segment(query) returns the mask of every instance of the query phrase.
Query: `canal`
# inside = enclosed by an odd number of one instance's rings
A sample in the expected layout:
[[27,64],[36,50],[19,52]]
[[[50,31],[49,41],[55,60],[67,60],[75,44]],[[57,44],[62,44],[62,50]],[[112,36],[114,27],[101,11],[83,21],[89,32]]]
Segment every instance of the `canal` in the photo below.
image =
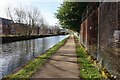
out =
[[41,38],[34,39],[28,40],[19,41],[10,43],[8,43],[0,45],[0,52],[1,50],[0,55],[0,78],[1,78],[6,75],[10,74],[12,72],[16,69],[23,65],[30,60],[34,58],[39,56],[39,55],[43,53],[47,50],[52,47],[56,44],[64,39],[70,35],[62,35],[60,36],[56,36]]

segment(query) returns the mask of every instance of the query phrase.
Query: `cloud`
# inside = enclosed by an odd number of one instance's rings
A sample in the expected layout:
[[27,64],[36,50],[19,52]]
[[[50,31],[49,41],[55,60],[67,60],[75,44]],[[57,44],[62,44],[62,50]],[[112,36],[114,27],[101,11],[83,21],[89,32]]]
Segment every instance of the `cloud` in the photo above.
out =
[[5,16],[4,9],[6,6],[6,0],[3,0],[0,4],[0,17],[4,16],[5,18],[4,14]]
[[63,0],[4,0],[7,2],[25,2],[23,3],[28,2],[63,2]]
[[46,10],[48,11],[44,10],[42,11],[41,12],[42,16],[44,17],[45,21],[48,21],[46,22],[50,25],[55,25],[53,24],[58,23],[58,19],[56,19],[54,13],[50,12],[52,11]]
[[0,17],[7,18],[6,13],[7,6],[8,7],[12,8],[17,6],[20,2],[17,1],[19,0],[8,0],[10,1],[6,0],[3,0],[0,4]]

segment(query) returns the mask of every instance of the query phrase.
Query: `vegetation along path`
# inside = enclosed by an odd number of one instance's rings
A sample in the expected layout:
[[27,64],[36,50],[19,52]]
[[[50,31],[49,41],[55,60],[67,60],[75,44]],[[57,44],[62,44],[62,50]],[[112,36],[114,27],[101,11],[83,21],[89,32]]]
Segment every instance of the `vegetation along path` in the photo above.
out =
[[77,61],[77,57],[76,53],[75,48],[74,36],[71,36],[68,40],[65,45],[60,48],[49,60],[46,64],[45,62],[45,65],[38,70],[32,77],[33,78],[78,78],[79,80],[79,69]]

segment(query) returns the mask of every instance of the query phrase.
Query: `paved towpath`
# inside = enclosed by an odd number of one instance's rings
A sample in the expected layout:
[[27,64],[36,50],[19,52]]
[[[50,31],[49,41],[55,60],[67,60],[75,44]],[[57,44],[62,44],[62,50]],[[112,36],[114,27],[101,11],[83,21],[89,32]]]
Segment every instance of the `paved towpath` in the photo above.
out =
[[70,37],[64,46],[61,47],[50,59],[46,64],[45,62],[45,65],[40,68],[32,77],[33,78],[79,78],[79,68],[77,63],[77,59],[75,49],[75,44],[73,36],[70,36]]

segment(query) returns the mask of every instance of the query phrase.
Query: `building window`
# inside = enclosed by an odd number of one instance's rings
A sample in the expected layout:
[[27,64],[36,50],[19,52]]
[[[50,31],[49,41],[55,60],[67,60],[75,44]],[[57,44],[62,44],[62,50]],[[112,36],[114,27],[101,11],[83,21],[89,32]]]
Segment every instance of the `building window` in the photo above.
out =
[[0,24],[0,29],[2,26],[2,24]]
[[2,34],[2,29],[0,29],[0,34]]
[[120,42],[120,30],[118,30],[114,31],[114,35],[113,33],[114,38],[114,42]]
[[4,25],[6,26],[7,29],[8,27],[8,25]]

